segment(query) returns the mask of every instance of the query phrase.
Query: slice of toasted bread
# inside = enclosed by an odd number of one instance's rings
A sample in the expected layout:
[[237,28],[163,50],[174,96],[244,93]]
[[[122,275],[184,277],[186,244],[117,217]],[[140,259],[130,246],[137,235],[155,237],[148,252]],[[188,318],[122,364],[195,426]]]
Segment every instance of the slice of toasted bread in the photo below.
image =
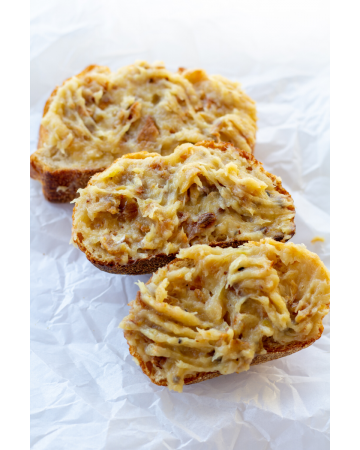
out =
[[270,361],[287,356],[307,347],[320,338],[323,330],[322,320],[329,310],[329,273],[317,255],[310,252],[303,246],[290,243],[285,244],[267,239],[260,242],[250,242],[237,249],[223,249],[200,245],[181,250],[177,259],[166,267],[158,270],[146,284],[139,282],[140,290],[131,305],[130,313],[121,323],[131,353],[145,374],[156,384],[180,391],[183,384],[192,384],[225,374],[248,370],[250,366]]
[[30,158],[30,176],[42,183],[45,197],[51,202],[67,202],[76,198],[78,188],[84,188],[92,175],[105,169],[116,159],[124,154],[142,151],[154,152],[165,155],[170,154],[176,146],[184,142],[194,143],[207,139],[230,142],[251,154],[255,144],[256,124],[256,105],[242,90],[239,84],[218,76],[209,76],[202,70],[181,70],[177,73],[170,72],[161,65],[150,65],[145,62],[138,62],[114,72],[103,66],[92,65],[77,75],[65,81],[62,86],[55,89],[46,103],[39,133],[38,149]]
[[97,268],[111,273],[128,274],[151,273],[173,260],[180,249],[199,243],[223,247],[236,247],[250,240],[257,241],[266,237],[285,242],[292,237],[295,231],[294,219],[295,211],[292,198],[282,186],[280,179],[265,171],[260,163],[251,155],[228,144],[205,141],[195,145],[185,144],[179,146],[169,157],[144,152],[124,156],[113,163],[108,169],[94,176],[75,202],[72,236],[73,241]]

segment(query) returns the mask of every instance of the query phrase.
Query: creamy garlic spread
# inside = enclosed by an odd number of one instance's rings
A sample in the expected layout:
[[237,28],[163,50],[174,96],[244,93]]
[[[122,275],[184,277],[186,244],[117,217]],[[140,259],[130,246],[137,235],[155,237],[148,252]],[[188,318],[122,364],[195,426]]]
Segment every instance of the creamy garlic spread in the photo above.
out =
[[329,312],[329,273],[317,255],[310,252],[303,245],[285,244],[267,239],[257,243],[252,242],[235,249],[227,249],[198,245],[180,251],[179,260],[157,271],[147,284],[139,282],[140,293],[132,303],[130,313],[119,325],[125,330],[125,336],[130,346],[134,347],[139,357],[152,371],[151,378],[156,381],[167,380],[168,388],[181,392],[185,378],[203,372],[216,372],[227,374],[247,370],[255,355],[266,353],[262,345],[263,337],[272,337],[275,342],[284,344],[318,338],[322,328],[322,318]]
[[233,241],[258,241],[267,236],[279,241],[285,241],[291,238],[295,230],[293,201],[289,194],[281,188],[280,180],[264,171],[261,164],[248,154],[240,152],[230,144],[218,144],[205,142],[197,145],[185,144],[178,147],[172,154],[165,156],[145,152],[126,155],[116,161],[106,170],[94,176],[75,202],[72,237],[74,242],[98,261],[113,261],[122,264],[155,255],[176,253],[181,248],[200,243],[215,243]]
[[255,104],[242,90],[239,84],[218,75],[208,76],[204,70],[191,70],[179,69],[178,73],[169,72],[162,64],[151,65],[141,61],[113,72],[105,66],[91,66],[80,74],[67,80],[57,90],[51,99],[49,107],[41,122],[46,137],[37,153],[37,158],[52,169],[61,168],[92,169],[108,167],[115,159],[125,154],[144,150],[165,155],[170,154],[177,145],[186,142],[194,143],[207,139],[230,142],[250,153],[255,145],[256,123],[256,111]]

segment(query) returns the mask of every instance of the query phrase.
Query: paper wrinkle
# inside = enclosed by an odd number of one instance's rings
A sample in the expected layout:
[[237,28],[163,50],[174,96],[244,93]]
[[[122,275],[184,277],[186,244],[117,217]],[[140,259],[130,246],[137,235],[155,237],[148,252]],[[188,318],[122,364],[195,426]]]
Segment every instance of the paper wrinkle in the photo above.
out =
[[[187,449],[226,450],[242,448],[288,450],[307,449],[326,450],[329,445],[329,317],[325,319],[323,337],[309,348],[284,359],[253,367],[246,373],[224,376],[186,387],[181,395],[151,383],[134,362],[119,324],[129,311],[128,302],[134,299],[137,291],[136,280],[147,281],[151,275],[137,277],[107,274],[95,268],[79,250],[70,245],[72,205],[51,204],[44,199],[40,183],[31,180],[31,380],[32,448],[58,450],[66,448],[106,450],[131,449]],[[33,13],[31,53],[31,152],[36,150],[39,126],[45,102],[56,85],[82,70],[90,63],[108,64],[113,70],[139,59],[163,60],[172,71],[179,67],[203,67],[210,73],[218,73],[240,82],[247,93],[256,100],[259,120],[255,156],[264,164],[264,168],[282,178],[284,187],[292,194],[296,208],[296,234],[291,241],[304,244],[330,267],[329,186],[329,81],[327,61],[320,54],[318,63],[309,57],[308,64],[293,65],[279,62],[271,65],[271,57],[260,53],[254,55],[241,44],[241,52],[230,38],[223,47],[212,38],[207,45],[204,37],[214,25],[207,20],[196,25],[206,34],[200,35],[191,18],[174,18],[159,29],[160,17],[131,34],[131,23],[122,18],[118,23],[91,2],[75,3],[73,13],[64,24],[55,17],[63,11],[62,1],[39,7]],[[315,236],[325,237],[325,242],[310,243]],[[98,17],[109,21],[96,28]],[[90,3],[90,10],[83,16],[83,10]],[[226,27],[220,23],[219,36]],[[229,35],[233,33],[230,16]]]

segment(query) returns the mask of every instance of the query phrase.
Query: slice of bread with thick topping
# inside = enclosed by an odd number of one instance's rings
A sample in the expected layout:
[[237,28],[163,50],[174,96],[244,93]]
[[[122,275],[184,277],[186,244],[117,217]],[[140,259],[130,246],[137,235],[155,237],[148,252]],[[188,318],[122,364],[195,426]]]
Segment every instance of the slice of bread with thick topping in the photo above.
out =
[[133,274],[151,273],[173,260],[179,250],[195,244],[207,244],[211,246],[236,247],[247,241],[258,241],[266,237],[284,242],[291,238],[295,231],[294,219],[295,211],[292,198],[283,188],[280,179],[265,171],[260,163],[249,153],[225,143],[203,142],[196,144],[181,144],[172,154],[165,156],[145,152],[126,155],[116,161],[106,170],[94,176],[75,202],[72,236],[73,241],[96,267],[112,273]]
[[154,383],[181,392],[183,385],[195,383],[219,376],[248,370],[250,366],[284,357],[307,347],[320,337],[323,330],[322,319],[329,312],[330,290],[329,272],[316,254],[310,252],[302,245],[280,243],[270,239],[266,239],[259,242],[251,242],[235,249],[224,249],[200,245],[181,250],[177,259],[166,267],[159,269],[146,284],[139,282],[139,291],[135,300],[130,303],[130,313],[120,324],[135,360]]
[[79,74],[67,80],[52,93],[45,106],[39,134],[38,150],[30,158],[31,177],[41,181],[45,197],[52,202],[68,202],[76,197],[77,189],[84,188],[92,175],[105,169],[116,159],[127,153],[145,151],[168,155],[180,144],[185,142],[196,143],[205,139],[232,143],[243,150],[251,153],[255,145],[256,125],[256,105],[242,90],[239,84],[217,75],[209,76],[205,71],[179,69],[178,73],[169,72],[162,64],[151,65],[141,61],[113,72],[105,66],[90,66]]

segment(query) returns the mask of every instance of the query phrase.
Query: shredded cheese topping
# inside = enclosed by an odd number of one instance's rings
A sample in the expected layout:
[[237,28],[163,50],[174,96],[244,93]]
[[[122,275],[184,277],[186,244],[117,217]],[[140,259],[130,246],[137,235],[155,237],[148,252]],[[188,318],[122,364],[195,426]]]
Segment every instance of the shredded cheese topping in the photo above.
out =
[[130,314],[121,322],[120,327],[124,329],[127,342],[135,349],[138,356],[151,371],[151,377],[158,381],[166,379],[169,388],[181,392],[185,378],[203,372],[217,372],[227,374],[248,370],[255,355],[266,353],[262,344],[264,337],[271,337],[276,342],[283,344],[317,338],[322,330],[322,320],[329,310],[329,273],[317,255],[310,252],[303,245],[285,244],[266,239],[258,243],[252,242],[235,249],[214,248],[204,245],[197,245],[180,251],[179,260],[157,271],[147,284],[139,282],[140,291],[135,301],[131,302]]
[[279,241],[287,241],[295,232],[294,219],[295,212],[292,199],[288,193],[281,188],[280,180],[263,170],[262,165],[246,152],[241,152],[229,144],[217,144],[205,142],[196,145],[182,144],[170,156],[161,156],[144,152],[125,156],[117,160],[106,170],[94,176],[85,189],[81,190],[74,209],[72,238],[74,243],[98,260],[107,262],[112,261],[122,264],[160,254],[168,255],[195,244],[204,243],[210,244],[231,241],[258,241],[267,236]]
[[125,154],[144,150],[168,156],[180,144],[186,142],[194,143],[207,139],[230,142],[250,153],[255,145],[256,123],[256,111],[255,104],[242,90],[239,84],[218,75],[208,76],[204,70],[191,70],[179,69],[179,73],[171,73],[161,64],[151,64],[141,61],[113,72],[105,66],[91,66],[78,75],[69,79],[58,89],[51,99],[48,109],[42,120],[45,139],[37,153],[38,158],[52,168],[74,168],[103,169],[107,167],[117,158]]

